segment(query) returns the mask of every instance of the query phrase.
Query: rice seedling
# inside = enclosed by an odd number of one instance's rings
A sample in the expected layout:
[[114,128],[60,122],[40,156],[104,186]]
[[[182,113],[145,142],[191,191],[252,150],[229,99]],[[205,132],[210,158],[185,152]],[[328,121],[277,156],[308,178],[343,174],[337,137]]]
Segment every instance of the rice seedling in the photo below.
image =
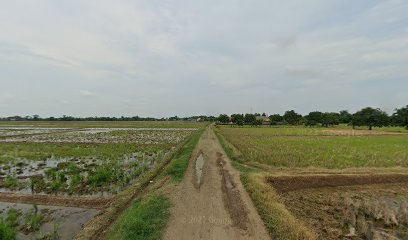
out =
[[26,233],[37,231],[39,230],[42,224],[44,219],[44,215],[38,212],[38,208],[37,205],[33,205],[33,209],[26,213],[23,217],[24,226],[23,227],[23,231],[28,232]]
[[14,176],[9,175],[1,182],[0,183],[2,187],[12,189],[16,189],[20,187],[21,185],[19,183],[18,179]]

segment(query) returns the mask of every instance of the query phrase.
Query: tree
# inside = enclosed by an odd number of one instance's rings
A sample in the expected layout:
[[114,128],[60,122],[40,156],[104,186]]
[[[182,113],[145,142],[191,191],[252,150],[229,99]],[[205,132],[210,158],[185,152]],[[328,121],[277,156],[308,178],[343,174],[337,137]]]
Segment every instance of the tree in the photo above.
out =
[[392,121],[395,125],[406,127],[404,128],[408,129],[408,105],[399,109],[395,109],[395,113],[392,116]]
[[353,127],[358,126],[368,126],[370,131],[371,129],[372,131],[372,127],[380,127],[387,126],[389,123],[389,118],[387,114],[383,111],[379,109],[375,109],[370,107],[368,107],[356,112],[353,116],[352,121]]
[[225,124],[229,123],[230,119],[228,115],[224,114],[220,114],[218,118],[218,121],[224,124]]
[[283,122],[283,120],[284,120],[282,116],[278,114],[274,114],[269,116],[271,126],[272,125],[277,125]]
[[304,124],[307,126],[314,126],[320,123],[322,123],[322,119],[323,113],[318,111],[313,111],[315,112],[310,112],[309,114],[305,116],[306,123]]
[[254,125],[258,126],[262,126],[263,124],[263,120],[261,119],[256,119]]
[[255,115],[253,114],[245,114],[244,119],[244,123],[250,125],[254,125],[256,124],[256,120],[257,120]]
[[339,123],[346,124],[348,124],[352,122],[352,114],[351,114],[346,110],[342,110],[341,112],[340,110],[339,117]]
[[244,118],[243,114],[233,114],[232,113],[231,118],[232,123],[236,124],[240,126],[244,125]]
[[295,125],[299,124],[302,119],[302,115],[301,115],[297,113],[293,110],[289,110],[291,111],[286,111],[283,117],[284,119],[288,124]]
[[171,117],[170,116],[169,121],[179,121],[180,119],[177,115],[173,117]]
[[340,114],[339,113],[331,112],[325,112],[327,113],[323,113],[322,116],[321,122],[323,126],[327,127],[332,126],[340,124],[339,123]]

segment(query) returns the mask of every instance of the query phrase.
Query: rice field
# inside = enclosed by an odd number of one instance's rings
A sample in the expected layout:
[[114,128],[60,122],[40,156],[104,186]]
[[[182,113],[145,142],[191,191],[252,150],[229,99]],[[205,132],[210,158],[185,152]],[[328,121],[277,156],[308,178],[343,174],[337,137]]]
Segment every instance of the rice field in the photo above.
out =
[[243,156],[243,159],[248,162],[254,162],[274,167],[285,167],[289,168],[302,167],[341,168],[364,167],[408,167],[408,134],[394,134],[396,135],[384,134],[371,135],[361,134],[358,129],[352,133],[332,131],[321,128],[237,128],[223,127],[218,130],[233,145],[238,149]]
[[408,239],[407,209],[408,197],[407,193],[408,185],[408,135],[405,129],[395,128],[376,129],[372,131],[341,126],[333,128],[281,127],[263,127],[259,128],[222,126],[217,128],[217,132],[223,146],[230,157],[235,160],[235,165],[242,175],[242,180],[272,236],[283,239]]
[[[99,212],[101,206],[100,202],[107,203],[112,200],[115,195],[135,184],[175,151],[178,146],[205,125],[198,123],[131,122],[121,123],[111,122],[107,123],[77,122],[61,123],[41,122],[26,126],[17,121],[15,125],[7,126],[0,126],[0,205],[5,207],[0,211],[1,227],[18,239],[53,239],[55,234],[63,235],[72,230],[72,234],[66,239],[71,239],[81,228],[85,223]],[[87,216],[79,225],[64,223],[64,227],[54,227],[66,220],[61,214],[65,216]],[[80,206],[91,206],[94,201],[96,209],[88,211]],[[54,210],[49,205],[60,204],[65,206]],[[19,204],[9,204],[7,199],[20,202]],[[29,221],[36,221],[36,227],[30,226]],[[9,222],[10,217],[15,220]]]

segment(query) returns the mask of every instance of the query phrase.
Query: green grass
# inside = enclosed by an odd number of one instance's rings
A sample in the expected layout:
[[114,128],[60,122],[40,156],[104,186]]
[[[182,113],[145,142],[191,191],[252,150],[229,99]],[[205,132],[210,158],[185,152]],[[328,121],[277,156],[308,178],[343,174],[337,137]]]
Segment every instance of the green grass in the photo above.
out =
[[162,145],[147,145],[125,144],[93,144],[71,143],[56,143],[52,144],[48,143],[0,143],[0,163],[4,163],[19,158],[33,160],[44,160],[52,156],[56,158],[66,158],[64,157],[74,158],[95,157],[101,159],[117,159],[122,157],[126,154],[142,151],[148,152],[163,149],[170,149],[170,145],[160,144]]
[[[373,127],[372,131],[380,131],[391,132],[395,132],[408,133],[408,129],[407,129],[403,127],[389,126],[387,127],[380,127],[382,128],[377,127]],[[352,129],[352,126],[348,126],[348,125],[341,124],[334,127],[336,129]],[[355,127],[356,130],[368,130],[368,127]]]
[[[250,167],[249,167],[242,162],[239,157],[236,149],[233,148],[218,131],[214,131],[222,147],[226,153],[228,157],[232,160],[232,164],[234,168],[238,170],[242,173],[258,172],[256,171],[258,170]],[[245,177],[240,179],[242,180],[240,181],[246,181]]]
[[15,240],[17,234],[17,230],[13,227],[11,226],[6,222],[2,220],[0,220],[0,239],[5,240]]
[[107,235],[107,239],[138,240],[160,240],[163,233],[170,215],[170,200],[163,195],[155,195],[153,196],[148,196],[147,198],[134,201],[131,207],[127,209],[125,213],[119,218],[109,231]]
[[[255,162],[268,165],[275,167],[289,167],[287,168],[299,167],[345,168],[354,167],[408,167],[408,136],[403,135],[399,136],[321,136],[314,135],[313,131],[318,131],[321,129],[297,128],[233,128],[223,127],[219,129],[220,133],[242,153],[242,158],[247,162]],[[282,132],[289,133],[288,135],[282,134]],[[300,132],[308,134],[299,134]]]
[[193,133],[193,135],[186,145],[184,145],[175,155],[175,156],[166,171],[166,174],[172,177],[173,180],[177,182],[181,182],[188,167],[190,159],[203,131],[204,130],[200,130],[195,133]]
[[[233,126],[221,126],[220,128],[232,129],[230,131],[239,131],[242,129],[250,129],[250,132],[245,132],[245,134],[252,135],[283,135],[283,136],[287,135],[291,136],[293,135],[297,136],[310,135],[314,136],[317,135],[335,135],[326,130],[353,130],[352,126],[341,124],[343,125],[339,125],[332,127],[327,128],[325,127],[316,127],[294,126],[271,126],[251,127],[247,126],[243,127]],[[373,132],[391,132],[408,133],[408,130],[403,127],[383,127],[381,128],[377,127],[373,127]],[[356,127],[355,130],[368,130],[368,127]]]
[[13,240],[15,239],[17,234],[18,220],[19,214],[16,210],[12,208],[7,211],[5,219],[1,218],[0,221],[0,239],[3,240]]
[[36,127],[46,127],[69,128],[201,128],[207,125],[208,123],[201,122],[179,121],[105,121],[107,122],[99,121],[0,121],[0,126],[14,126],[21,127],[25,126]]

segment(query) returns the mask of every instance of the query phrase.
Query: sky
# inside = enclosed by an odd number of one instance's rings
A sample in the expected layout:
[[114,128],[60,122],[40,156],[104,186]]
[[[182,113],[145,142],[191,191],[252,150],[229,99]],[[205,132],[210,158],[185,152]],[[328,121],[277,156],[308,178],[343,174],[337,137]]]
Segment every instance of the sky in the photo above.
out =
[[290,0],[286,1],[268,0],[209,0],[205,1],[171,0],[0,0],[0,117],[18,115],[63,116],[145,116],[157,117],[266,112],[271,114],[293,109],[303,114],[316,110],[323,111],[357,110],[367,106],[378,107],[392,114],[393,108],[408,105],[408,0]]

